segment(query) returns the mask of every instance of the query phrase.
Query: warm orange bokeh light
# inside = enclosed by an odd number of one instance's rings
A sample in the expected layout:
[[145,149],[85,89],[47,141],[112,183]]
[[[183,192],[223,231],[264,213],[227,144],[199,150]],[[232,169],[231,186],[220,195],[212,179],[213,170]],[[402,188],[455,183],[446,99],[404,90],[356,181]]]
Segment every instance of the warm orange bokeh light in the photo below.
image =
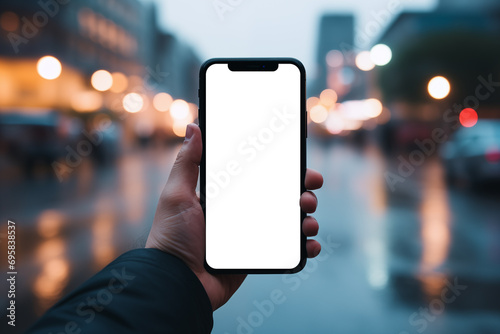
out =
[[20,23],[19,16],[12,12],[8,11],[3,13],[0,16],[0,27],[4,30],[9,32],[13,32],[19,29]]
[[119,72],[115,72],[111,74],[112,78],[112,84],[111,89],[110,87],[111,92],[117,93],[121,93],[127,89],[128,85],[128,80],[126,76],[123,73]]
[[317,105],[310,110],[309,115],[311,119],[314,123],[321,123],[325,121],[327,119],[328,113],[327,109],[323,106],[321,105]]
[[160,92],[154,96],[153,103],[153,107],[154,105],[155,109],[161,112],[165,112],[169,110],[173,100],[172,96],[169,94],[164,92]]
[[127,112],[134,113],[141,111],[144,106],[144,99],[140,94],[136,93],[130,93],[126,95],[125,96],[122,101],[123,107]]
[[92,75],[91,79],[91,83],[94,89],[98,90],[99,91],[106,91],[108,90],[112,87],[113,83],[113,78],[111,74],[108,71],[104,70],[98,70]]
[[188,103],[183,100],[179,99],[174,101],[173,101],[170,107],[170,114],[174,120],[181,120],[187,118],[189,114],[190,109]]
[[330,107],[334,105],[337,101],[338,95],[337,97],[337,93],[334,90],[330,89],[326,89],[322,91],[320,95],[320,103],[326,107]]

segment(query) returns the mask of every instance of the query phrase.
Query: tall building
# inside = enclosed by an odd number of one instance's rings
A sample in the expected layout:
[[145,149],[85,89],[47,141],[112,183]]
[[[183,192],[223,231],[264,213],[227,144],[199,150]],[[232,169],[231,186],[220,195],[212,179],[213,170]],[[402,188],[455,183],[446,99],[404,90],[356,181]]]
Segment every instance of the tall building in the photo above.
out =
[[309,88],[308,95],[319,95],[320,92],[328,86],[328,71],[327,56],[332,49],[341,52],[339,53],[352,50],[354,43],[354,16],[351,14],[330,14],[322,16],[319,28],[319,35],[316,59],[315,80]]

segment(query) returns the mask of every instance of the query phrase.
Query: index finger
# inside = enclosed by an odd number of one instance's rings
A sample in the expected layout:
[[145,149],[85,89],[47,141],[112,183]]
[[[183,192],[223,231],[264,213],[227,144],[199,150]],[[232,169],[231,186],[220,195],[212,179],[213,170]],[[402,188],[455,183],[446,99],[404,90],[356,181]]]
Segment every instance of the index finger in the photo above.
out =
[[306,189],[311,190],[320,189],[323,184],[323,179],[322,174],[314,170],[308,168],[306,171],[305,180],[305,185]]

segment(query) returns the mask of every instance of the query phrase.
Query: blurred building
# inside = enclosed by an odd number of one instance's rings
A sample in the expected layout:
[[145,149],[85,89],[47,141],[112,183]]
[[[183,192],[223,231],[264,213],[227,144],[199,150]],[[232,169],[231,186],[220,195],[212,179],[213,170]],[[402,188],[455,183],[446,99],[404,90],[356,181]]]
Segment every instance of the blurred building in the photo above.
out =
[[[67,113],[84,114],[101,111],[119,114],[141,111],[141,119],[149,118],[149,122],[172,122],[155,114],[153,98],[158,92],[169,92],[174,99],[180,97],[196,104],[198,79],[193,73],[198,70],[200,62],[191,47],[178,41],[158,28],[156,6],[136,0],[66,1],[44,0],[12,1],[0,0],[0,111],[9,112],[25,109],[49,109]],[[50,80],[41,76],[38,60],[44,56],[54,56],[60,63],[59,74]],[[100,91],[91,83],[92,74],[102,69],[113,74],[113,87]],[[124,97],[130,93],[137,93],[140,99],[131,109],[124,106]],[[47,71],[58,72],[51,63],[45,66]]]
[[[111,72],[119,71],[129,75],[142,75],[144,66],[151,58],[151,32],[155,29],[152,18],[153,12],[136,0],[114,1],[91,1],[76,0],[61,4],[56,1],[31,1],[1,1],[0,25],[2,29],[0,40],[0,49],[2,80],[2,94],[0,101],[0,108],[41,107],[62,110],[79,109],[78,95],[90,90],[90,76],[96,70],[105,69]],[[58,80],[48,81],[37,75],[37,62],[39,58],[48,55],[54,56],[61,62],[63,69]],[[94,103],[92,109],[101,109],[99,103]],[[93,98],[88,93],[86,97]]]
[[200,59],[191,47],[178,39],[173,35],[168,33],[160,32],[157,37],[155,44],[156,55],[155,64],[167,73],[162,87],[173,96],[195,103],[199,100],[197,94],[198,88],[198,83],[199,69],[201,65]]
[[[498,38],[500,31],[500,7],[492,2],[484,0],[471,2],[459,1],[442,1],[434,12],[403,12],[390,24],[377,43],[387,44],[392,50],[393,57],[389,64],[377,70],[378,83],[384,102],[392,112],[392,118],[387,127],[392,134],[387,136],[387,143],[398,143],[402,145],[415,139],[428,138],[435,127],[455,128],[452,116],[458,118],[459,113],[465,108],[473,108],[480,118],[499,118],[500,94],[495,93],[478,96],[478,87],[489,81],[500,82],[500,42]],[[432,96],[429,85],[430,81],[437,77],[444,77],[450,86],[442,97],[436,98]],[[482,89],[491,89],[491,85],[487,85]]]
[[318,45],[316,57],[316,71],[313,82],[308,89],[308,95],[319,96],[322,91],[326,89],[333,89],[337,94],[340,101],[345,100],[361,99],[366,97],[367,83],[366,73],[359,70],[355,65],[355,59],[357,52],[354,45],[354,15],[350,14],[340,15],[334,15],[330,14],[322,17],[320,23]]
[[315,80],[309,88],[309,95],[319,95],[323,89],[327,88],[328,82],[328,73],[330,65],[344,65],[343,54],[351,52],[353,48],[354,40],[354,17],[352,14],[340,15],[329,14],[322,17],[320,21],[318,39],[318,43],[316,57]]
[[497,0],[477,0],[473,1],[467,0],[440,0],[438,8],[444,10],[478,10],[482,11],[494,9],[498,9],[500,6],[500,2]]

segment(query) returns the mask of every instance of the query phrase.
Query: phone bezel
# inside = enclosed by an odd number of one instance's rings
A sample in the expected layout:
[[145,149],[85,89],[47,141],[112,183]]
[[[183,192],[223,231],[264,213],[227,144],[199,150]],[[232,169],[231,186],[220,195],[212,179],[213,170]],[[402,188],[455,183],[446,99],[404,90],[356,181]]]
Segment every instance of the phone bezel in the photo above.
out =
[[[215,64],[226,64],[230,67],[236,68],[240,67],[239,71],[272,71],[276,64],[293,64],[300,70],[300,120],[301,124],[300,129],[301,133],[300,146],[300,150],[301,176],[299,181],[301,182],[301,194],[306,191],[304,183],[306,170],[306,149],[307,127],[306,96],[306,75],[305,68],[299,60],[292,58],[214,58],[206,61],[200,68],[199,81],[199,103],[198,120],[202,135],[203,147],[203,152],[200,167],[200,202],[203,210],[204,218],[206,213],[205,203],[206,179],[205,139],[206,131],[205,125],[206,109],[206,73],[209,67]],[[204,266],[206,270],[213,274],[273,274],[296,273],[303,269],[307,261],[306,238],[302,230],[302,222],[306,216],[305,212],[301,210],[301,220],[299,223],[301,237],[300,248],[301,257],[298,265],[294,268],[280,269],[247,269],[243,268],[233,269],[219,269],[210,267],[206,260],[206,245],[205,250]],[[263,65],[270,67],[262,68]]]

